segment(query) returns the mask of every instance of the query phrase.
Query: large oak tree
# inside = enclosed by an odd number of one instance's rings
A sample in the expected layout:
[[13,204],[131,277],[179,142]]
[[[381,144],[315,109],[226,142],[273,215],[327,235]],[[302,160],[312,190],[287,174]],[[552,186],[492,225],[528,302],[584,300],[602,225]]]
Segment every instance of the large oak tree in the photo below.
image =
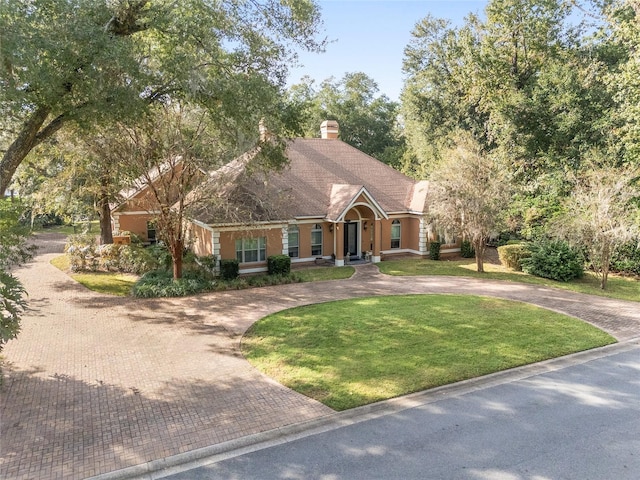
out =
[[[155,102],[169,98],[188,98],[214,110],[234,102],[245,104],[260,99],[235,86],[238,78],[261,77],[283,87],[288,65],[295,60],[295,47],[319,51],[323,43],[316,40],[320,13],[312,0],[285,2],[277,0],[224,0],[216,3],[200,0],[168,1],[127,0],[105,1],[81,0],[0,0],[0,116],[1,128],[0,193],[7,189],[17,168],[32,150],[67,124],[73,122],[81,126],[94,125],[110,119],[135,118]],[[241,108],[236,111],[224,111],[231,125],[244,113]]]
[[[611,86],[609,77],[626,57],[624,49],[611,40],[610,31],[597,25],[584,28],[578,21],[583,11],[571,7],[577,4],[590,9],[587,20],[602,23],[598,2],[566,2],[558,0],[493,0],[488,3],[484,18],[471,14],[461,26],[455,27],[442,20],[428,17],[417,24],[405,53],[404,67],[407,77],[402,97],[406,136],[416,164],[414,170],[427,176],[450,147],[455,131],[462,130],[472,135],[484,151],[501,160],[503,168],[513,174],[513,179],[521,189],[517,203],[513,205],[513,224],[528,235],[537,235],[544,229],[549,214],[558,210],[563,197],[569,195],[572,186],[567,177],[584,169],[583,160],[590,149],[606,149],[612,143],[617,143],[623,121],[618,113],[620,97]],[[615,154],[622,157],[625,150],[623,145]]]
[[318,136],[322,120],[335,120],[339,122],[340,139],[366,153],[386,163],[398,166],[404,152],[405,144],[398,125],[399,103],[390,100],[386,95],[380,93],[378,86],[374,80],[362,72],[346,73],[339,81],[333,78],[325,79],[317,88],[314,81],[308,78],[290,88],[290,98],[298,104],[302,113],[302,128],[307,136]]

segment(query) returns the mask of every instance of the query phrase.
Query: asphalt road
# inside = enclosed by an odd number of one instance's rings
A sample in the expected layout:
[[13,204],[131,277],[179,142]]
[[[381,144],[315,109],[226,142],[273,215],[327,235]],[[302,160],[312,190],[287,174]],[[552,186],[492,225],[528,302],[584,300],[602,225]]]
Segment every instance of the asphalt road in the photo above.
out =
[[[640,479],[640,346],[636,343],[634,347],[625,351],[613,350],[611,355],[525,378],[510,380],[466,392],[451,393],[414,407],[344,426],[337,425],[326,431],[243,454],[232,454],[203,461],[204,465],[163,478],[196,480],[201,479],[321,479],[325,480],[358,479],[462,479],[485,480],[554,480],[558,479],[603,480]],[[162,478],[162,472],[155,472],[153,478]]]

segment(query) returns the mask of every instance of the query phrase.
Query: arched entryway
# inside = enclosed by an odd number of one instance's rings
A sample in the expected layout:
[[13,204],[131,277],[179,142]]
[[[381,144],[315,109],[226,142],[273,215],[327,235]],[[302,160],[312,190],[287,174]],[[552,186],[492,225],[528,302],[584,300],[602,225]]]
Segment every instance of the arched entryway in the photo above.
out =
[[336,243],[335,248],[337,261],[342,260],[347,264],[351,261],[364,260],[373,261],[376,243],[376,216],[374,211],[366,204],[358,204],[353,206],[344,214],[342,222],[336,222],[335,236]]

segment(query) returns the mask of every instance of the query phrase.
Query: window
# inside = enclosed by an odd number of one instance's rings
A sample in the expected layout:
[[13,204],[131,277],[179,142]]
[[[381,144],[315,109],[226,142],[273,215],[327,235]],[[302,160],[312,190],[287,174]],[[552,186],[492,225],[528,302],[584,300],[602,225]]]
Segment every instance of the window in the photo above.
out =
[[154,221],[148,221],[147,224],[147,239],[151,244],[155,244],[157,242],[156,231],[156,222]]
[[454,244],[457,242],[457,238],[455,236],[448,232],[439,232],[438,235],[438,241],[442,244]]
[[288,251],[289,257],[294,258],[299,258],[299,229],[297,225],[293,225],[288,227]]
[[399,220],[393,220],[391,227],[391,248],[394,249],[400,248],[401,228],[401,224]]
[[266,260],[266,237],[259,237],[257,238],[245,238],[236,240],[236,258],[241,263],[257,262]]
[[314,225],[311,231],[311,256],[322,256],[322,247],[323,235],[322,226],[319,224],[314,224]]

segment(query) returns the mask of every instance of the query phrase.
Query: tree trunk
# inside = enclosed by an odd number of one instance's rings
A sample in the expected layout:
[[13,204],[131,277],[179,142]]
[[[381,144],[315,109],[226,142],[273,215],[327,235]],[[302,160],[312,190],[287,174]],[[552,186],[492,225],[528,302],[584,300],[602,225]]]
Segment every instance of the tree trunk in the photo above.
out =
[[101,244],[113,244],[113,235],[111,223],[110,212],[110,207],[107,199],[101,199],[100,212],[100,232]]
[[51,111],[49,107],[41,107],[37,108],[26,121],[22,127],[17,137],[11,144],[0,161],[0,193],[4,193],[10,185],[16,170],[21,163],[31,150],[45,140],[53,135],[62,127],[65,122],[67,117],[63,114],[59,115],[43,128],[41,128]]
[[41,107],[35,110],[26,121],[22,127],[17,137],[11,144],[5,153],[0,163],[0,194],[3,194],[8,189],[16,170],[23,160],[37,143],[37,136],[40,129],[50,112],[49,108]]
[[478,272],[483,273],[484,271],[484,263],[485,243],[483,238],[479,240],[474,240],[473,243],[475,254],[476,263]]
[[607,243],[603,249],[601,261],[603,262],[601,266],[602,270],[601,283],[600,288],[605,291],[608,278],[609,268],[610,270],[611,255],[611,251],[612,249]]
[[182,278],[183,256],[183,243],[181,239],[175,241],[171,248],[172,257],[173,265],[173,276],[174,280]]
[[109,202],[108,187],[109,180],[104,176],[101,180],[101,186],[100,197],[98,201],[99,208],[100,228],[100,232],[101,244],[113,244],[113,235],[111,223],[111,219]]

